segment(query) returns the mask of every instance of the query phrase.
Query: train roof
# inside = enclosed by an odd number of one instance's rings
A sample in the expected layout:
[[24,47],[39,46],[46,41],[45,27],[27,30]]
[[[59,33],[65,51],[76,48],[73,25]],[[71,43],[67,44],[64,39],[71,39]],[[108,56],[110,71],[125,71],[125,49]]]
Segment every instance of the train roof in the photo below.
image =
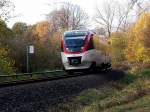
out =
[[91,31],[85,30],[72,30],[64,32],[64,36],[84,36],[90,34],[88,33],[93,33]]

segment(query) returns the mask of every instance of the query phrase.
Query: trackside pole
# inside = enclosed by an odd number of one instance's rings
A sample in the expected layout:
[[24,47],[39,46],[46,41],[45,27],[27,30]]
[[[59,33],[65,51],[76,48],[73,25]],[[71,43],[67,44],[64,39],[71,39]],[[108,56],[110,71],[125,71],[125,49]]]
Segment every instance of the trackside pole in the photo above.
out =
[[29,70],[29,46],[27,46],[26,49],[27,50],[26,55],[26,59],[27,57],[26,62],[27,60],[26,65],[27,63],[26,67],[26,71],[28,74]]
[[26,65],[27,63],[26,68],[26,72],[29,73],[29,54],[34,54],[34,46],[32,45],[30,45],[26,47],[26,52],[27,50],[26,57],[27,58],[26,61],[27,59]]

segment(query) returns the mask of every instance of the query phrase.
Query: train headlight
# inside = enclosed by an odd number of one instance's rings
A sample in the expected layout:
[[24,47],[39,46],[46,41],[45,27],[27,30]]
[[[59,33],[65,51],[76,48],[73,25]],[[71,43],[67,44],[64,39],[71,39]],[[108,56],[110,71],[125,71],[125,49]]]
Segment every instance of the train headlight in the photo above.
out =
[[70,50],[68,49],[70,48],[66,48],[66,51]]

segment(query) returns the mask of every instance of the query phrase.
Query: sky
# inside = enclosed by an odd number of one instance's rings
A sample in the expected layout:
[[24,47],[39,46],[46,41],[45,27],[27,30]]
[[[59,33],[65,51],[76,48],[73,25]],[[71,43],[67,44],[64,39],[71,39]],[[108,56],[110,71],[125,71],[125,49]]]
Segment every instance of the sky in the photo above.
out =
[[104,1],[102,0],[12,0],[13,4],[14,2],[15,8],[14,15],[16,15],[16,17],[15,18],[11,18],[8,23],[7,23],[9,27],[12,27],[15,22],[24,22],[28,24],[34,24],[40,21],[45,20],[45,15],[49,13],[53,10],[58,8],[62,2],[68,2],[79,5],[88,15],[92,18],[94,14],[96,5],[97,3],[100,4]]
[[17,16],[15,17],[10,19],[7,23],[10,28],[12,27],[14,23],[19,22],[24,22],[28,24],[29,25],[31,25],[44,20],[46,19],[46,14],[48,14],[52,11],[59,8],[61,3],[67,2],[78,5],[87,13],[90,19],[89,21],[90,25],[90,27],[95,26],[92,28],[96,27],[96,24],[94,24],[94,16],[96,13],[96,8],[97,6],[100,10],[103,9],[104,5],[106,2],[107,1],[113,1],[113,3],[115,3],[114,1],[117,1],[123,4],[127,3],[128,0],[10,0],[14,3],[15,7],[14,12],[14,16]]

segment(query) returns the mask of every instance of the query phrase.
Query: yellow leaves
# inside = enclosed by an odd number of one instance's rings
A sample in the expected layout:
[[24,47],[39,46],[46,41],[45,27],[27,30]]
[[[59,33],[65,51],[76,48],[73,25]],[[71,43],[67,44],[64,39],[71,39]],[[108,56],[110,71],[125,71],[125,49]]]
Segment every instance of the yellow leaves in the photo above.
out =
[[146,34],[145,30],[150,29],[150,13],[144,13],[144,14],[140,16],[138,21],[136,23],[132,30],[133,30],[135,37],[139,39],[139,40],[143,40],[144,38],[145,32]]
[[150,20],[150,13],[144,13],[144,14],[140,16],[138,21],[136,23],[134,29],[136,33],[140,33],[141,30],[142,32],[142,30],[147,28],[147,27],[150,23],[149,24]]
[[148,57],[147,56],[145,53],[145,48],[143,47],[141,47],[137,49],[136,54],[136,59],[138,62],[142,61],[146,61]]
[[125,56],[124,52],[125,54],[125,49],[127,45],[127,42],[126,33],[118,32],[114,32],[116,33],[113,33],[111,37],[110,36],[109,40],[111,43],[112,60],[113,64],[116,64],[121,62],[125,60]]
[[129,40],[128,42],[128,46],[126,50],[126,58],[127,58],[129,62],[144,63],[150,61],[150,49],[149,51],[150,47],[150,13],[143,13],[145,14],[141,15],[135,24],[128,33]]

